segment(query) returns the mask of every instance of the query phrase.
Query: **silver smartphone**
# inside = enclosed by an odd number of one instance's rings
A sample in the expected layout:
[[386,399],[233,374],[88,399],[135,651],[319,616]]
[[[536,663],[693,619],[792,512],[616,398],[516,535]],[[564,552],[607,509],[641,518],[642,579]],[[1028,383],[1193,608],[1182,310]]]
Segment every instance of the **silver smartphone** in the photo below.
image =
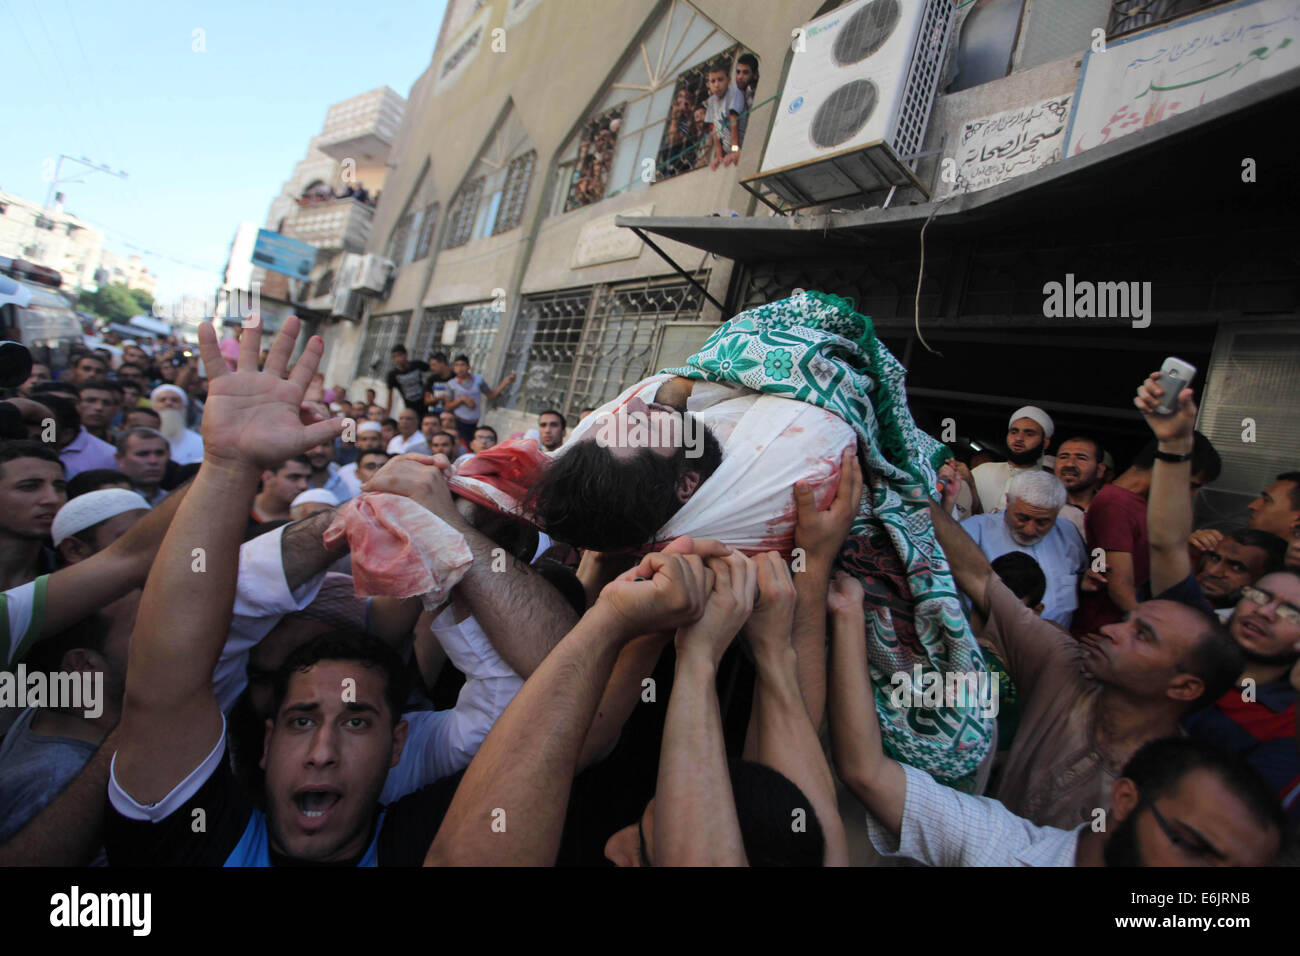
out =
[[1196,367],[1176,357],[1168,357],[1163,361],[1158,382],[1165,391],[1155,411],[1159,415],[1172,415],[1178,410],[1178,397],[1181,391],[1189,386],[1196,373]]

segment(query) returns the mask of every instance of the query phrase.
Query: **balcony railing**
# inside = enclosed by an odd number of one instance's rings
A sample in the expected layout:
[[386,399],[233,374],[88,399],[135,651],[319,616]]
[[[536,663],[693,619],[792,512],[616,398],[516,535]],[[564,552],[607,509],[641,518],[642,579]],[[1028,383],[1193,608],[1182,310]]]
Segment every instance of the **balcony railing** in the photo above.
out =
[[358,253],[364,251],[370,232],[374,211],[371,206],[351,198],[342,198],[295,207],[283,230],[284,234],[322,249],[341,249]]
[[1111,38],[1175,19],[1184,15],[1224,4],[1230,0],[1113,0],[1107,27],[1107,35]]

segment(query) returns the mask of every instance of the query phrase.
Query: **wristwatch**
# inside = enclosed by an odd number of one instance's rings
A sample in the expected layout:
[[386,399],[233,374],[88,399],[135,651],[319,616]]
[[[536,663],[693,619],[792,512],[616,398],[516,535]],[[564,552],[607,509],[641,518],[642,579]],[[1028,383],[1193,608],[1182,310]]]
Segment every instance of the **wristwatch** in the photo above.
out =
[[1177,464],[1191,461],[1194,453],[1190,452],[1181,455],[1162,451],[1157,449],[1154,453],[1154,459],[1162,461]]

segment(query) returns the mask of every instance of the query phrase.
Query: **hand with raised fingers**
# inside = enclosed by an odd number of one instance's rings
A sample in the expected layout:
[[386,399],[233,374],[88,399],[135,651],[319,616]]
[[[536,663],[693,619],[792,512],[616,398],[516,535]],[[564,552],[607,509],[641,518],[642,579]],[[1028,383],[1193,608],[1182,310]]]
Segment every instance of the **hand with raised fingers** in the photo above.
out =
[[288,364],[301,323],[291,315],[277,334],[262,370],[257,369],[261,333],[260,324],[245,328],[241,334],[239,360],[235,371],[230,371],[219,350],[216,333],[210,322],[199,326],[199,348],[210,382],[202,426],[205,460],[219,465],[261,470],[275,466],[319,444],[333,441],[343,432],[343,418],[304,424],[301,415],[302,399],[323,354],[323,342],[317,335],[311,338],[291,370]]

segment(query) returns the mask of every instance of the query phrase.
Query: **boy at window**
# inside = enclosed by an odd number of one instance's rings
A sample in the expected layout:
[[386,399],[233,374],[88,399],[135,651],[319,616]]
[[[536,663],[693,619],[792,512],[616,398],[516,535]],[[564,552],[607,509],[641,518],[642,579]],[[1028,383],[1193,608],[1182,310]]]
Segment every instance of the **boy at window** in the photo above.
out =
[[706,120],[713,125],[714,132],[710,149],[711,157],[710,168],[716,170],[719,165],[733,165],[739,161],[740,142],[739,119],[746,107],[744,94],[730,83],[730,65],[722,60],[709,66],[707,81],[710,94],[706,107]]

